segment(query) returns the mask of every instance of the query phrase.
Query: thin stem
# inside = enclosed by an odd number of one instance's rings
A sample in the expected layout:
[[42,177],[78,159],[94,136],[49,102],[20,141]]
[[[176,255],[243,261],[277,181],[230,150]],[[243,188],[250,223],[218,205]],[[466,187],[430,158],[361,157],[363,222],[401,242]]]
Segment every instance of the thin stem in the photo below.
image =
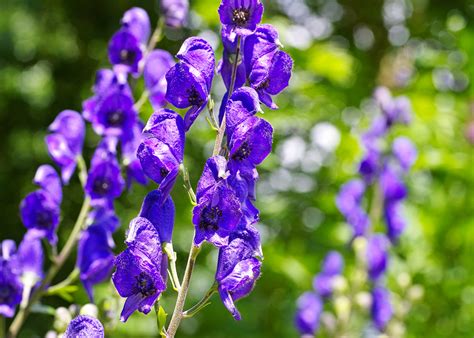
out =
[[[374,183],[373,187],[373,191],[370,208],[369,212],[369,216],[371,221],[372,227],[372,231],[373,229],[378,223],[382,215],[383,203],[383,198],[381,188],[379,184],[378,183]],[[371,232],[369,228],[369,233]]]
[[65,287],[70,285],[76,281],[78,279],[80,272],[78,268],[75,268],[69,275],[68,277],[61,282],[55,285],[50,287],[45,291],[45,295],[51,295],[55,294],[60,290]]
[[164,242],[163,250],[167,255],[169,259],[170,263],[170,277],[175,289],[179,292],[181,288],[180,281],[177,272],[176,266],[177,256],[175,251],[174,251],[172,243],[166,242],[165,244]]
[[182,282],[181,288],[178,295],[173,313],[167,332],[168,338],[173,338],[175,335],[182,319],[183,319],[183,310],[186,298],[190,283],[190,281],[197,257],[200,251],[200,247],[193,244],[189,254],[188,260]]
[[188,318],[192,317],[208,305],[211,303],[209,301],[213,294],[217,292],[217,288],[218,286],[217,282],[214,282],[214,283],[209,289],[201,300],[192,307],[189,309],[183,312],[183,317]]
[[146,90],[144,90],[144,91],[138,100],[134,105],[134,109],[138,112],[138,115],[141,108],[146,102],[149,96],[149,92]]
[[[81,230],[87,219],[87,217],[90,207],[90,197],[85,197],[79,214],[72,231],[65,245],[58,256],[54,261],[45,277],[39,287],[32,293],[31,297],[25,307],[20,309],[18,312],[9,328],[8,335],[9,338],[15,338],[18,334],[24,322],[28,316],[31,310],[31,308],[35,303],[39,301],[54,278],[70,255],[77,242]],[[82,184],[85,185],[87,178],[87,169],[84,161],[82,157],[78,157],[78,166],[80,170],[79,175]]]
[[[236,79],[238,64],[240,54],[241,36],[239,35],[237,39],[237,44],[235,60],[233,66],[233,70],[232,74],[231,81],[228,92],[228,99],[230,99],[234,90],[235,83]],[[219,127],[217,136],[215,142],[213,153],[213,156],[219,155],[222,148],[222,143],[226,129],[226,115],[224,114],[222,121]]]
[[79,171],[78,174],[79,179],[83,188],[85,187],[87,180],[87,166],[85,161],[82,155],[79,155],[77,158],[77,163]]
[[209,119],[208,120],[211,126],[214,130],[218,131],[219,127],[218,123],[215,118],[214,113],[214,100],[210,97],[207,104],[208,111],[209,115]]
[[191,184],[188,171],[184,165],[185,164],[180,164],[179,169],[181,175],[183,179],[184,184],[184,188],[187,190],[190,200],[193,205],[197,205],[197,201],[196,196]]
[[163,31],[164,21],[162,17],[159,18],[157,25],[149,41],[147,48],[146,54],[147,54],[153,50],[158,42],[163,38]]

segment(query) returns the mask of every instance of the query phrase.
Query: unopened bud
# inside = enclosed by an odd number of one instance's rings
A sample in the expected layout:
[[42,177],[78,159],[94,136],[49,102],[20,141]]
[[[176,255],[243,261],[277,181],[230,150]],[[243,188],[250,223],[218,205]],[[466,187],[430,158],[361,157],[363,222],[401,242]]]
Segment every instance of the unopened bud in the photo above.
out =
[[368,292],[360,292],[356,294],[355,298],[356,304],[362,308],[363,309],[367,309],[371,306],[372,298],[370,293]]
[[411,286],[408,291],[408,298],[412,301],[417,301],[423,298],[424,294],[424,288],[420,285],[416,284],[416,285]]
[[350,302],[348,298],[344,296],[337,296],[339,297],[335,297],[334,302],[335,311],[337,316],[339,320],[343,322],[347,322],[349,318],[351,307],[351,306]]
[[332,284],[334,292],[337,293],[341,294],[348,290],[348,284],[346,278],[340,275],[339,275],[332,278]]
[[402,289],[406,289],[411,283],[411,277],[408,273],[404,272],[401,272],[397,277],[397,282]]
[[85,304],[80,310],[80,314],[83,315],[88,315],[97,318],[98,316],[98,309],[96,305],[89,303],[87,304]]
[[336,328],[337,323],[336,319],[332,313],[326,311],[322,313],[320,319],[322,325],[330,332],[334,332]]
[[352,243],[357,259],[365,264],[366,258],[366,254],[367,242],[366,238],[360,236],[356,238],[355,238]]
[[56,331],[59,332],[64,332],[72,319],[72,317],[68,309],[64,307],[60,307],[56,309],[55,314],[54,322],[53,326]]

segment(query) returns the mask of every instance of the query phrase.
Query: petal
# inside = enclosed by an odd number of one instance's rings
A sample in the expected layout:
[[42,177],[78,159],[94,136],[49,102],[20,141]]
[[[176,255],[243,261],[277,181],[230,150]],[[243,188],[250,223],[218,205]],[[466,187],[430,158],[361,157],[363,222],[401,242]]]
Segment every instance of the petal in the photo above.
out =
[[39,185],[42,189],[51,195],[51,196],[58,204],[61,203],[62,197],[62,187],[60,179],[56,171],[52,166],[48,165],[41,165],[37,170],[35,176],[33,180],[35,184]]
[[158,232],[161,242],[171,242],[172,234],[174,225],[175,207],[173,201],[170,196],[164,197],[162,195],[159,191],[153,190],[145,197],[140,211],[139,216],[148,219],[154,226]]
[[150,21],[147,13],[144,9],[137,7],[133,7],[125,12],[121,20],[122,27],[124,28],[133,35],[143,44],[146,44],[149,38],[150,34]]
[[196,37],[190,37],[184,41],[176,56],[179,59],[198,70],[206,82],[207,87],[207,91],[210,91],[215,68],[215,59],[214,52],[210,44],[204,39]]
[[209,91],[208,92],[206,81],[195,68],[184,63],[178,63],[169,70],[166,75],[167,86],[166,99],[171,103],[178,108],[186,108],[190,106],[202,106],[205,102],[206,104]]

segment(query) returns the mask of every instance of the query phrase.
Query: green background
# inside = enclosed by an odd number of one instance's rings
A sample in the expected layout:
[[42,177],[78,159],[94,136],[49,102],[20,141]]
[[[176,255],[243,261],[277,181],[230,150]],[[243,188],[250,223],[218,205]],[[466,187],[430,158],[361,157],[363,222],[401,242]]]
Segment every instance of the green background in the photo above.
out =
[[[358,137],[370,122],[370,96],[377,85],[387,85],[397,94],[407,95],[413,103],[414,118],[411,126],[395,128],[394,135],[407,135],[418,147],[419,157],[408,178],[409,196],[405,209],[409,224],[399,246],[395,249],[388,279],[389,285],[395,285],[400,272],[408,273],[413,281],[424,288],[424,298],[414,304],[405,321],[407,337],[470,337],[474,331],[474,174],[473,145],[466,137],[467,126],[474,122],[473,67],[474,43],[474,1],[415,0],[403,2],[407,14],[403,24],[410,31],[410,40],[397,47],[388,37],[389,26],[382,17],[396,10],[382,1],[355,1],[307,0],[309,12],[324,19],[333,29],[325,35],[312,39],[307,28],[319,28],[316,23],[305,26],[294,15],[297,8],[286,12],[285,5],[300,1],[265,1],[264,22],[275,24],[286,50],[294,59],[294,72],[289,88],[275,100],[281,109],[274,111],[265,108],[265,118],[273,124],[275,131],[274,151],[261,167],[257,206],[261,211],[261,229],[265,257],[262,276],[252,294],[237,303],[244,320],[236,323],[216,297],[205,311],[183,322],[179,337],[285,337],[298,336],[292,324],[296,300],[301,293],[310,289],[313,275],[319,271],[320,262],[328,250],[337,249],[347,258],[347,275],[350,279],[353,252],[346,244],[350,232],[333,203],[340,185],[354,176],[362,153]],[[107,66],[107,41],[118,27],[122,13],[133,5],[147,9],[153,23],[157,21],[159,13],[155,1],[115,1],[3,0],[0,4],[0,180],[1,238],[20,240],[25,230],[19,218],[18,206],[22,198],[35,188],[31,181],[39,164],[51,163],[43,141],[47,126],[62,109],[80,110],[82,100],[90,96],[95,70]],[[217,43],[216,58],[220,59],[218,1],[191,1],[193,29],[168,33],[158,47],[176,53],[185,37],[200,34]],[[202,117],[187,136],[185,161],[195,186],[215,136]],[[180,273],[184,267],[192,234],[191,207],[181,184],[177,184],[173,194],[178,209],[174,237]],[[198,300],[212,283],[217,251],[207,246],[199,257],[187,304]],[[150,184],[147,188],[136,186],[115,203],[123,225],[115,236],[119,253],[128,223],[137,213]],[[64,243],[80,207],[83,194],[75,177],[65,189],[61,224],[59,229],[60,245]],[[111,337],[143,337],[156,335],[155,317],[135,314],[126,325],[118,323]],[[22,337],[42,336],[52,327],[53,316],[33,313],[26,323]],[[373,44],[367,49],[353,36],[363,26],[372,31]],[[89,128],[84,154],[88,160],[98,140]],[[98,300],[111,296],[115,290],[106,283],[96,288]],[[175,296],[168,290],[162,302],[167,312],[171,312]],[[352,336],[359,336],[368,316],[361,315],[359,324],[352,327]],[[88,300],[81,288],[73,295],[76,303],[83,304]],[[75,257],[71,257],[58,279],[64,278],[74,266]],[[68,302],[58,298],[46,298],[45,304],[67,306]],[[220,80],[214,87],[216,102],[223,93]],[[152,113],[148,104],[141,113],[144,119]],[[136,87],[136,99],[142,86],[140,81]],[[407,81],[399,80],[408,72]]]

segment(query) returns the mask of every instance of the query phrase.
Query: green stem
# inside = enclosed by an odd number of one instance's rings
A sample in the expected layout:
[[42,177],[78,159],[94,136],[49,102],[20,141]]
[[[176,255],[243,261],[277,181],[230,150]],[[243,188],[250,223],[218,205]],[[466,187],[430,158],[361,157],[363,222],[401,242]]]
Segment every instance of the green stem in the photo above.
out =
[[180,164],[179,169],[179,171],[183,179],[184,184],[184,188],[187,190],[190,200],[193,205],[197,205],[197,201],[196,196],[191,184],[188,171],[184,165],[185,164]]
[[157,25],[149,41],[147,48],[146,54],[147,54],[153,50],[158,42],[163,38],[163,32],[164,22],[163,18],[159,17],[161,18],[158,21]]
[[183,312],[183,317],[188,318],[192,317],[208,305],[211,303],[209,301],[213,294],[217,292],[218,285],[216,281],[214,283],[209,289],[201,300],[192,307],[189,309]]
[[382,215],[383,203],[383,198],[381,188],[379,184],[375,183],[373,186],[373,191],[370,208],[369,215],[371,222],[372,226],[372,230],[374,230],[374,228],[379,221]]
[[75,282],[78,278],[80,273],[79,269],[76,267],[69,275],[68,277],[61,282],[55,285],[50,287],[45,291],[45,295],[53,295],[63,288],[70,285]]
[[134,108],[138,113],[138,115],[141,108],[146,102],[149,96],[149,92],[146,90],[145,90],[140,97],[138,101],[134,104]]
[[[86,222],[88,213],[90,208],[90,197],[85,197],[79,214],[72,231],[65,245],[58,256],[53,262],[49,270],[39,287],[32,293],[31,297],[25,307],[21,308],[18,312],[9,328],[8,335],[9,338],[15,338],[18,334],[24,322],[28,316],[31,310],[31,308],[35,303],[39,301],[54,278],[70,255],[78,240],[80,232]],[[85,185],[87,178],[87,171],[83,157],[78,157],[78,166],[80,170],[79,175],[82,184]]]
[[178,291],[179,292],[181,288],[180,281],[177,272],[176,266],[177,256],[175,251],[174,251],[172,243],[166,242],[163,246],[163,250],[167,255],[170,262],[170,274],[171,280],[177,292]]
[[167,334],[168,338],[173,338],[175,335],[182,319],[183,319],[183,310],[193,270],[195,265],[196,259],[200,251],[200,247],[193,244],[189,254],[189,256],[180,291],[179,291],[175,306],[171,320],[167,330]]
[[[233,66],[233,70],[232,74],[231,81],[228,92],[228,100],[230,99],[234,90],[236,78],[239,59],[240,52],[241,38],[240,34],[237,39],[237,44],[235,60]],[[213,153],[213,156],[219,155],[222,148],[222,143],[226,129],[226,115],[224,114],[222,121],[219,127],[217,136],[215,142]]]

